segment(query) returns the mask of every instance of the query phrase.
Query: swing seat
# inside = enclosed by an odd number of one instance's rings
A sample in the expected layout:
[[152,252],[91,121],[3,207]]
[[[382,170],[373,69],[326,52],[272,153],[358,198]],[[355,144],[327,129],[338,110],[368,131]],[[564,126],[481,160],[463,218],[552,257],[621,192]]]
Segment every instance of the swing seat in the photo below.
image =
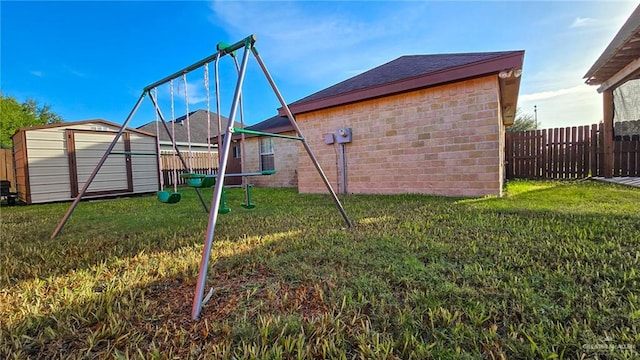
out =
[[181,174],[180,176],[186,179],[188,185],[195,188],[207,188],[211,187],[215,185],[215,177],[207,177],[206,175],[202,174],[186,173],[188,174]]
[[167,191],[158,191],[157,193],[157,197],[160,202],[165,203],[171,204],[178,203],[181,199],[181,194],[177,192],[173,193],[171,193]]

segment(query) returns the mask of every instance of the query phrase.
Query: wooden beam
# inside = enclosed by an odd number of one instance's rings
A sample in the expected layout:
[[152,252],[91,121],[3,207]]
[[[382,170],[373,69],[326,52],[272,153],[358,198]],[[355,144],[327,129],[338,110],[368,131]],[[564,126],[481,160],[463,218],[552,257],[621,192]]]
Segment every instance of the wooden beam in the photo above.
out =
[[599,93],[603,93],[608,90],[613,88],[627,80],[631,75],[640,70],[640,57],[630,63],[608,79],[601,84],[597,90]]
[[606,89],[603,94],[603,126],[604,124],[603,133],[603,156],[604,178],[613,178],[613,119],[614,115],[613,100],[613,89]]

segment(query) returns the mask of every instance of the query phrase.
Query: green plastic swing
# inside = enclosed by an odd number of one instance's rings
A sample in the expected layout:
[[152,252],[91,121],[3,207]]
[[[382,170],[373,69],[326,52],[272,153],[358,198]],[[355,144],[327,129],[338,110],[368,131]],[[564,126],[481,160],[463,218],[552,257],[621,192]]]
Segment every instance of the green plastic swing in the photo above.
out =
[[160,202],[165,203],[171,204],[178,203],[181,199],[181,194],[178,192],[173,192],[173,193],[166,191],[158,191],[157,193],[157,197]]
[[207,188],[211,187],[215,185],[215,177],[208,176],[204,174],[189,173],[185,174],[181,174],[180,176],[186,179],[188,185],[195,188]]
[[[164,189],[164,177],[161,169],[159,165],[160,190],[157,193],[157,199],[162,203],[173,204],[178,203],[181,199],[181,194],[177,190],[177,171],[174,167],[174,192],[169,192]],[[157,156],[158,164],[161,164],[161,153],[159,139],[160,139],[159,128],[159,109],[156,104],[155,113],[156,111],[156,138]],[[171,98],[172,119],[175,119],[173,104],[173,84],[171,80],[170,86]],[[153,87],[155,98],[157,98],[157,88]],[[172,134],[175,134],[175,125],[172,123]],[[175,141],[173,144],[174,151],[176,150]]]

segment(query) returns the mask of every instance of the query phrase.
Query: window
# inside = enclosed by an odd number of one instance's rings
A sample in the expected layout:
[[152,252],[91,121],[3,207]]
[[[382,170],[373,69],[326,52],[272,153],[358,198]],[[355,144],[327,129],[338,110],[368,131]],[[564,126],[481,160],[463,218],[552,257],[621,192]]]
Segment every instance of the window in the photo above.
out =
[[274,149],[273,138],[260,138],[260,161],[261,171],[270,170],[275,170],[274,155]]
[[234,144],[232,150],[233,148],[233,158],[238,159],[242,158],[241,157],[241,149],[240,145]]

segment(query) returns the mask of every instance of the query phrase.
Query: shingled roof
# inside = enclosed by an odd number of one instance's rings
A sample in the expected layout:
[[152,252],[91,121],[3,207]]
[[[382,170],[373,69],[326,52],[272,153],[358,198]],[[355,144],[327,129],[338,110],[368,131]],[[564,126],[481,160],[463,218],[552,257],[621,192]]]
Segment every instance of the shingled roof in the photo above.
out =
[[[200,109],[189,113],[189,125],[191,136],[191,143],[207,144],[207,110]],[[186,114],[175,119],[175,133],[174,137],[177,142],[182,142],[187,143],[188,139],[186,119]],[[210,112],[211,137],[217,136],[217,114],[214,112]],[[156,135],[156,121],[152,121],[144,125],[136,128]],[[169,137],[161,124],[160,127],[160,141],[170,141]],[[225,116],[221,116],[223,132],[228,120]],[[167,124],[170,131],[172,126],[170,120]],[[234,127],[241,127],[236,121]]]
[[[507,51],[501,52],[468,53],[402,56],[392,61],[341,82],[290,104],[292,112],[301,113],[389,95],[490,74],[496,74],[503,70],[523,67],[524,51]],[[285,114],[280,110],[280,116]]]
[[254,125],[247,127],[248,130],[261,131],[263,132],[278,133],[293,131],[294,129],[289,120],[286,116],[277,115]]

